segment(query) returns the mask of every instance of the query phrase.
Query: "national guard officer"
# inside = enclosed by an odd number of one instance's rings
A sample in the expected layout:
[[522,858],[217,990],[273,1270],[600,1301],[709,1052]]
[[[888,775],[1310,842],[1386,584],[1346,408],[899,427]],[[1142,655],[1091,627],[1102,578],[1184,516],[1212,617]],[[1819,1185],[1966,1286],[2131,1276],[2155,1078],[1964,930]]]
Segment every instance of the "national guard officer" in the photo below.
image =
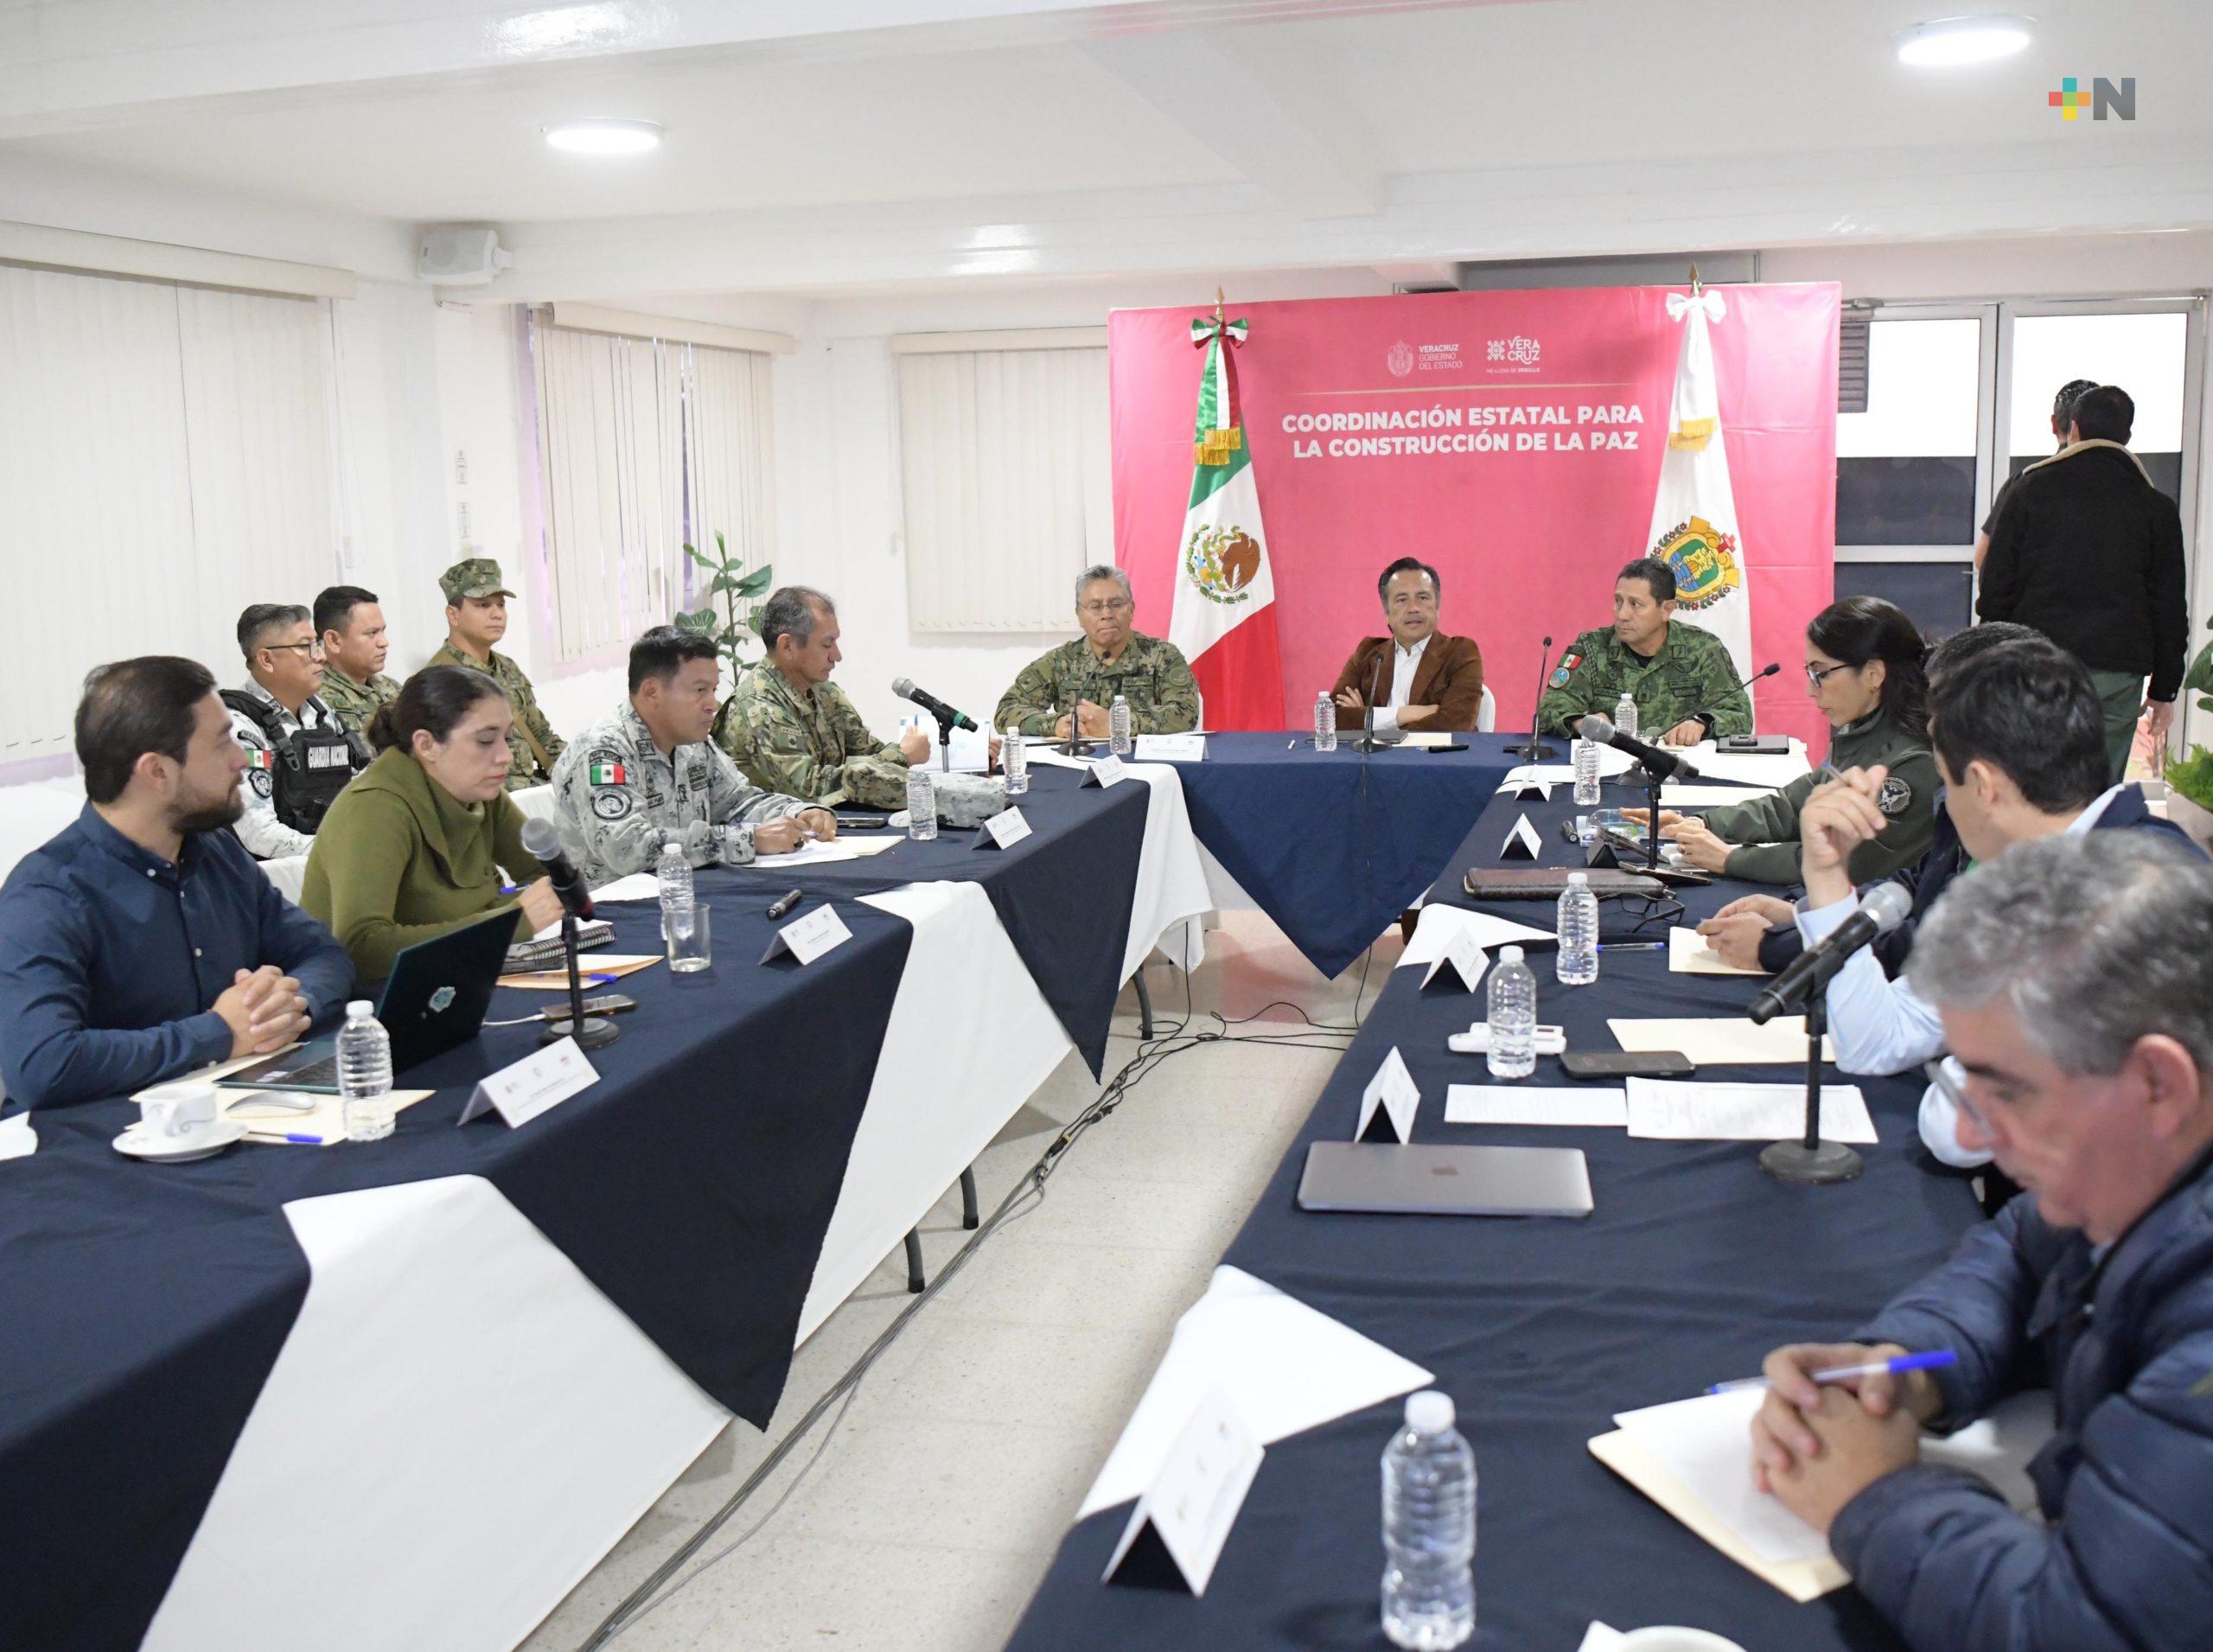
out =
[[508,741],[513,761],[505,788],[513,792],[547,782],[566,744],[553,731],[536,702],[530,681],[513,660],[493,650],[507,629],[506,600],[514,594],[502,587],[501,571],[495,559],[479,558],[457,562],[440,577],[439,584],[447,600],[448,640],[428,663],[456,666],[492,675],[507,694],[514,720]]
[[1076,614],[1085,636],[1051,650],[1024,669],[996,708],[994,727],[1003,731],[1012,723],[1025,735],[1068,736],[1072,715],[1080,737],[1105,738],[1109,735],[1109,708],[1117,694],[1128,699],[1132,733],[1188,732],[1198,728],[1199,692],[1188,663],[1175,645],[1133,629],[1134,599],[1125,571],[1101,564],[1085,570],[1075,582]]
[[368,723],[379,708],[398,698],[400,683],[383,673],[389,649],[386,625],[377,595],[359,586],[334,585],[318,594],[313,609],[314,631],[323,648],[325,673],[317,694],[348,732],[365,735]]
[[826,595],[808,588],[791,585],[775,591],[763,607],[759,629],[767,656],[743,673],[725,710],[717,741],[750,781],[766,788],[823,803],[889,810],[904,808],[908,769],[928,757],[930,742],[919,730],[909,730],[896,743],[877,740],[848,698],[828,677],[840,660],[839,623],[834,605]]
[[348,732],[317,692],[325,675],[322,646],[315,638],[309,611],[302,605],[264,603],[247,607],[238,621],[237,635],[249,674],[246,684],[220,692],[239,743],[248,754],[248,766],[239,781],[244,811],[233,827],[249,852],[264,860],[307,854],[328,805],[372,756],[364,740]]
[[[719,674],[719,649],[705,636],[665,625],[648,631],[633,644],[629,656],[628,702],[570,745],[555,765],[553,780],[564,840],[579,856],[587,880],[595,883],[654,868],[667,838],[678,838],[693,867],[793,850],[807,839],[833,839],[836,818],[827,810],[749,786],[728,757],[711,742]],[[740,827],[726,856],[718,851],[717,828],[729,822]]]
[[1563,655],[1540,703],[1536,724],[1540,730],[1573,735],[1576,720],[1591,712],[1610,718],[1622,693],[1629,692],[1638,710],[1640,729],[1648,742],[1677,746],[1752,731],[1751,706],[1727,647],[1712,633],[1674,618],[1677,585],[1673,569],[1655,557],[1629,562],[1617,578],[1612,627],[1580,634]]

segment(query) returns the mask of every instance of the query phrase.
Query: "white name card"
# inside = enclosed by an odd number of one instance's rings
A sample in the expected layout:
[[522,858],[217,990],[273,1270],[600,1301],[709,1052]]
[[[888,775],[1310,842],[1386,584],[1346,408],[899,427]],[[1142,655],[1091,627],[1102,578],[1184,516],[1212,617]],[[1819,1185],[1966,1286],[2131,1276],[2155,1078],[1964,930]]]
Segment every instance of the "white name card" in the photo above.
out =
[[1138,759],[1167,762],[1202,762],[1206,756],[1206,737],[1201,734],[1140,734],[1135,737],[1134,756]]
[[1462,927],[1452,931],[1446,941],[1445,951],[1431,963],[1423,978],[1420,987],[1425,991],[1435,982],[1449,987],[1456,979],[1466,992],[1473,992],[1487,971],[1488,957],[1471,928]]
[[1393,1046],[1363,1092],[1362,1109],[1355,1137],[1355,1141],[1403,1145],[1410,1141],[1420,1094],[1397,1046]]
[[803,967],[851,938],[851,933],[832,905],[827,903],[780,928],[760,961],[764,964],[788,952]]
[[519,1127],[598,1081],[599,1075],[571,1036],[565,1036],[481,1080],[456,1123],[465,1124],[488,1111],[496,1110],[510,1128]]
[[1505,838],[1500,854],[1500,860],[1535,860],[1540,846],[1540,840],[1537,833],[1526,814],[1521,814]]
[[1126,769],[1119,756],[1110,753],[1099,758],[1092,763],[1081,786],[1112,787],[1127,777]]
[[1108,1561],[1101,1581],[1146,1587],[1188,1590],[1193,1596],[1202,1596],[1264,1455],[1264,1449],[1235,1413],[1226,1393],[1217,1387],[1209,1391],[1187,1422],[1149,1489],[1138,1499],[1129,1523]]
[[1551,779],[1540,776],[1527,767],[1512,769],[1497,789],[1497,794],[1519,799],[1535,794],[1546,800],[1549,800],[1553,782]]
[[992,846],[1004,851],[1031,835],[1033,829],[1018,807],[1010,807],[999,813],[986,820],[973,846],[979,850]]

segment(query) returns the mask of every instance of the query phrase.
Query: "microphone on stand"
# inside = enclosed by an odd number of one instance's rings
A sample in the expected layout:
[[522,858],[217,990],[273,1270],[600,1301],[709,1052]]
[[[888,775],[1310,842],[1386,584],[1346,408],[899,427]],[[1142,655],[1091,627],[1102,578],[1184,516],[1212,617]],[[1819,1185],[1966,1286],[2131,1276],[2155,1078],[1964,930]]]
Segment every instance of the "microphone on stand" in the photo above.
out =
[[[1771,662],[1735,686],[1724,698],[1751,686],[1753,683],[1776,674],[1781,671],[1780,662]],[[1709,706],[1690,714],[1688,718],[1678,720],[1701,720],[1711,735],[1712,719],[1718,706]]]
[[[1527,762],[1536,762],[1555,754],[1553,749],[1541,743],[1540,720],[1537,711],[1533,709],[1531,737],[1526,747],[1509,749],[1509,755],[1516,756]],[[1540,705],[1549,672],[1549,652],[1553,641],[1549,635],[1542,639],[1536,705]]]
[[1655,747],[1621,732],[1607,718],[1595,713],[1584,716],[1575,726],[1580,738],[1620,749],[1640,761],[1649,775],[1659,779],[1690,780],[1697,777],[1699,771],[1686,757],[1669,749]]
[[591,896],[577,867],[567,856],[553,823],[542,818],[526,819],[520,833],[522,846],[545,868],[553,890],[560,899],[565,911],[579,920],[590,920],[596,915]]
[[1384,641],[1384,648],[1378,651],[1371,673],[1369,692],[1365,699],[1363,710],[1363,733],[1357,747],[1364,755],[1377,749],[1379,743],[1374,732],[1375,700],[1380,690],[1380,681],[1386,652],[1391,645],[1391,640],[1387,635]]
[[1761,989],[1747,1012],[1755,1024],[1763,1024],[1795,1006],[1817,982],[1833,973],[1848,956],[1898,926],[1910,913],[1913,899],[1903,885],[1886,881],[1875,886],[1860,900],[1853,915],[1828,937],[1802,953],[1783,973]]
[[578,954],[577,921],[593,916],[593,902],[578,869],[562,849],[558,831],[551,821],[533,817],[526,820],[520,833],[522,847],[545,867],[551,884],[564,908],[561,926],[568,979],[569,1017],[565,1022],[551,1020],[540,1036],[542,1043],[573,1036],[578,1047],[587,1050],[601,1048],[619,1039],[622,1031],[610,1019],[584,1015]]
[[966,715],[916,686],[911,678],[902,676],[894,679],[891,686],[895,694],[908,699],[930,713],[948,730],[957,729],[979,731],[978,724]]

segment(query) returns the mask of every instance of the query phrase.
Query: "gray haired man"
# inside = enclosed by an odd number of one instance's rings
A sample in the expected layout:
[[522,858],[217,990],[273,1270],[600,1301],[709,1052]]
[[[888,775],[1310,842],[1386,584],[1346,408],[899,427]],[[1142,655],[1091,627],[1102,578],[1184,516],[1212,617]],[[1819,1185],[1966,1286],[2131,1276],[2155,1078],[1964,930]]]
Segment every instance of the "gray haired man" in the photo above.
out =
[[1075,613],[1084,636],[1051,650],[1024,669],[998,705],[993,726],[1001,730],[1017,724],[1023,734],[1067,737],[1072,717],[1080,737],[1104,739],[1109,734],[1108,709],[1117,694],[1128,699],[1134,733],[1186,732],[1198,728],[1199,692],[1188,663],[1175,645],[1134,629],[1134,597],[1126,574],[1118,568],[1100,564],[1085,570],[1075,581]]
[[[2202,1645],[2213,1618],[2213,866],[2155,833],[2101,832],[2024,844],[1958,883],[1923,925],[1907,966],[1916,991],[1939,1010],[1948,1044],[1964,1069],[1963,1126],[2025,1190],[1940,1269],[1900,1295],[1843,1343],[1787,1345],[1767,1356],[1768,1395],[1753,1424],[1756,1480],[1827,1536],[1860,1591],[1916,1649],[2069,1648],[2071,1652]],[[1979,1477],[1917,1462],[1922,1428],[1957,1429],[2015,1391],[2050,1388],[2056,1434],[2029,1466],[2043,1520],[2021,1517]],[[1816,1386],[1809,1373],[1909,1351],[1952,1354],[1949,1368]]]

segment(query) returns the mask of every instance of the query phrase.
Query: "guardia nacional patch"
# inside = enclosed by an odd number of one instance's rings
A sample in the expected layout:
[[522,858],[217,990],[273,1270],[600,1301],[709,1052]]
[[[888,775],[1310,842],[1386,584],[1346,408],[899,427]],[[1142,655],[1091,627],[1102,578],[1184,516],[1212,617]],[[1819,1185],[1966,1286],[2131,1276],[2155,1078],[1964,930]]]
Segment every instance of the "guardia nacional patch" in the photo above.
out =
[[610,791],[595,794],[590,802],[595,816],[604,820],[617,820],[628,816],[633,811],[634,804],[631,796],[627,792]]
[[1878,808],[1884,815],[1894,818],[1903,814],[1910,806],[1912,800],[1912,790],[1910,783],[1901,776],[1893,775],[1885,779],[1879,789],[1877,800]]

